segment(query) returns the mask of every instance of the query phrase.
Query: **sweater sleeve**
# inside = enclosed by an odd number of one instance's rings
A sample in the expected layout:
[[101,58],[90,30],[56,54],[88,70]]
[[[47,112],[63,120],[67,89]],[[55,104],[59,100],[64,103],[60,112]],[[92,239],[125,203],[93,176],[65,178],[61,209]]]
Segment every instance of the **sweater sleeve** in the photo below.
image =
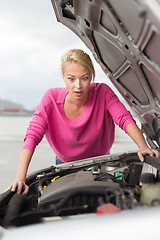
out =
[[116,124],[128,134],[127,130],[127,126],[131,123],[135,123],[135,121],[132,116],[131,114],[119,100],[115,93],[108,87],[108,89],[106,93],[106,104],[108,112],[109,112],[113,119]]
[[46,133],[47,128],[48,124],[47,126],[46,108],[46,103],[48,99],[48,98],[47,94],[45,94],[42,99],[40,103],[38,105],[34,114],[33,113],[32,119],[27,129],[26,134],[24,139],[24,143],[22,149],[30,149],[33,153],[36,147],[41,141],[42,140],[45,133]]

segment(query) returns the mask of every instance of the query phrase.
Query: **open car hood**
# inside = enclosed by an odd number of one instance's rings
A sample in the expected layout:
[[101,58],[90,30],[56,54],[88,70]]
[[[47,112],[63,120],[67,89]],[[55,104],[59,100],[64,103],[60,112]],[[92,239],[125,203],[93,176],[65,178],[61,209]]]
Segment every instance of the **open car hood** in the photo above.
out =
[[149,143],[152,147],[156,147],[160,145],[160,55],[159,51],[160,43],[160,0],[131,0],[133,1],[124,0],[51,0],[53,5],[57,20],[69,28],[81,39],[92,52],[94,57],[109,78],[136,114],[142,125],[142,129],[146,135]]

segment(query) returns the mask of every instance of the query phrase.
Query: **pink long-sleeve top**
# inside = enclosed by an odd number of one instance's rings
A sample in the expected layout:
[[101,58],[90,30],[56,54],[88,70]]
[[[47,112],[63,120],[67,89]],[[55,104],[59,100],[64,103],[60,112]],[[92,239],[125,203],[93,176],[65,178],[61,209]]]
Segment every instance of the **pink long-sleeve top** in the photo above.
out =
[[113,143],[114,139],[114,133],[115,131],[114,122],[127,133],[127,127],[130,122],[135,122],[130,113],[119,100],[112,90],[105,84],[101,83],[92,83],[89,89],[89,95],[84,109],[81,115],[74,119],[67,118],[64,111],[64,101],[68,91],[66,88],[54,88],[47,91],[38,105],[27,130],[24,142],[23,149],[27,149],[34,151],[35,148],[42,139],[44,135],[57,156],[60,159],[64,162],[66,162],[97,156],[108,154]]

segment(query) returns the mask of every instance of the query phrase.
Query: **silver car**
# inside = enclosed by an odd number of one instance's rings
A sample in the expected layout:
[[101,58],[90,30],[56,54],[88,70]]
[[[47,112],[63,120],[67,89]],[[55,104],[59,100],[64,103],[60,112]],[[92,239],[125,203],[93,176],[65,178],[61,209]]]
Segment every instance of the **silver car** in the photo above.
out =
[[[24,239],[48,239],[53,238],[70,239],[96,239],[102,237],[106,238],[116,237],[120,239],[129,239],[141,238],[150,239],[159,236],[160,206],[160,161],[155,157],[145,156],[145,163],[140,162],[136,152],[132,152],[124,154],[110,155],[96,157],[63,164],[40,170],[27,176],[27,183],[30,187],[29,194],[25,196],[16,194],[8,191],[0,195],[0,239]],[[160,145],[160,53],[159,49],[160,43],[160,0],[52,0],[52,5],[58,21],[68,27],[81,39],[92,52],[94,57],[104,71],[135,113],[141,124],[141,128],[150,146],[158,150]]]

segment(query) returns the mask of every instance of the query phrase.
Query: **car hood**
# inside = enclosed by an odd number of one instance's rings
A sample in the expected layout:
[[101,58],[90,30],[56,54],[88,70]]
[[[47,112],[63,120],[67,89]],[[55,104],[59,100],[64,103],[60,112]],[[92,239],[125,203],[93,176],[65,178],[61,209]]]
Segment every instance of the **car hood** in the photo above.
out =
[[75,33],[86,45],[92,52],[94,57],[108,77],[136,114],[142,125],[142,131],[146,134],[149,144],[153,147],[158,147],[160,144],[160,56],[159,52],[160,42],[160,2],[157,0],[135,0],[137,1],[120,0],[51,0],[58,21],[65,25]]

